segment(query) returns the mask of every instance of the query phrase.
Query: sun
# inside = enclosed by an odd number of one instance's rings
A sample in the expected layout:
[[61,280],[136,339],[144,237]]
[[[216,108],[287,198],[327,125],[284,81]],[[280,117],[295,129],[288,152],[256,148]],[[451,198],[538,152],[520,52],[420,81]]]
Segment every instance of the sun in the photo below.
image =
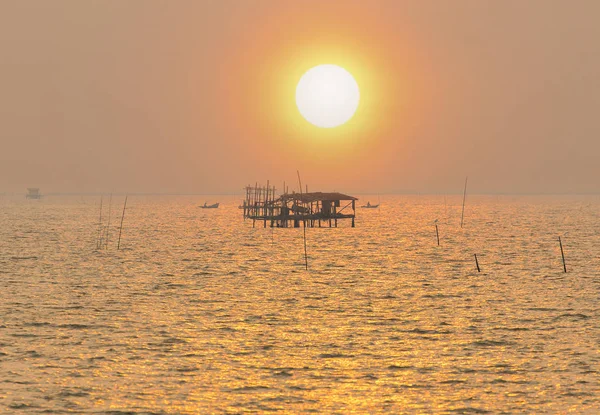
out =
[[360,97],[359,87],[353,76],[345,69],[339,66],[331,64],[322,64],[314,67],[304,73],[297,85],[296,92],[296,104],[302,116],[313,125],[323,128],[333,128],[344,124],[352,118],[358,108]]

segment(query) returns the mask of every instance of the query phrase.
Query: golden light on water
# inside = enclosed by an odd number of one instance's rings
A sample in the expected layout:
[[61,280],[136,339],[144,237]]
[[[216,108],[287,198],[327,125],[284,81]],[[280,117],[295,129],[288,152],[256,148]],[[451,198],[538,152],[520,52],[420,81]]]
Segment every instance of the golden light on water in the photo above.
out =
[[[310,270],[302,270],[302,234],[293,229],[252,227],[248,222],[239,224],[238,197],[222,198],[223,205],[217,210],[196,209],[205,197],[138,198],[130,211],[121,250],[109,249],[90,255],[90,214],[98,209],[91,197],[58,197],[33,205],[24,200],[2,206],[11,214],[0,218],[0,247],[8,253],[2,288],[11,298],[1,308],[3,323],[0,373],[6,380],[0,410],[20,408],[55,411],[125,412],[135,407],[140,412],[193,414],[279,411],[283,413],[548,413],[588,413],[597,406],[596,331],[595,281],[599,278],[600,258],[588,255],[600,241],[598,233],[590,233],[600,212],[600,205],[594,196],[564,198],[472,196],[465,228],[460,228],[461,198],[432,196],[384,196],[381,210],[361,210],[356,228],[311,228],[308,233]],[[55,231],[37,243],[7,235],[40,233],[39,214],[56,214]],[[554,229],[569,231],[565,246],[571,268],[564,277]],[[432,223],[439,217],[442,245],[437,246]],[[480,253],[482,273],[476,271],[471,254]],[[15,308],[36,301],[37,307]]]
[[469,413],[600,414],[600,309],[597,302],[600,285],[600,175],[597,109],[600,83],[600,56],[597,52],[599,1],[574,8],[563,2],[429,2],[382,0],[166,1],[110,2],[3,2],[0,16],[3,38],[2,113],[0,171],[0,413],[212,414],[217,413],[464,414]]

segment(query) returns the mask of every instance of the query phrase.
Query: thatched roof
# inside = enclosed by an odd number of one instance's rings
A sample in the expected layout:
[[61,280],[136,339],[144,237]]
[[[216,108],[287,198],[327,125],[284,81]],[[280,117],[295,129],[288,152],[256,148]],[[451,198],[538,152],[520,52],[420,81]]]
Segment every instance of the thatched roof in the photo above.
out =
[[334,192],[327,193],[319,192],[312,192],[308,193],[292,193],[283,195],[280,197],[299,201],[303,203],[307,203],[319,201],[338,201],[345,200],[349,201],[354,200],[358,200],[358,198],[340,193]]

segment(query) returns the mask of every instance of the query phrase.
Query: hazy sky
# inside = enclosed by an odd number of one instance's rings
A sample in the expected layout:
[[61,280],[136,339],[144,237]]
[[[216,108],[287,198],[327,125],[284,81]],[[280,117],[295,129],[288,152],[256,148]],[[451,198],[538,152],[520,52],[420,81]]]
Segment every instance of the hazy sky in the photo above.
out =
[[[353,192],[460,192],[467,174],[472,192],[532,193],[600,192],[600,0],[411,1],[159,0],[1,0],[0,5],[0,192],[24,192],[26,187],[40,187],[43,192],[150,192],[193,193],[236,192],[250,182],[294,183],[297,169],[311,189]],[[350,124],[333,133],[311,127],[295,112],[294,87],[303,70],[322,63],[341,64],[356,76],[361,90],[361,106]]]

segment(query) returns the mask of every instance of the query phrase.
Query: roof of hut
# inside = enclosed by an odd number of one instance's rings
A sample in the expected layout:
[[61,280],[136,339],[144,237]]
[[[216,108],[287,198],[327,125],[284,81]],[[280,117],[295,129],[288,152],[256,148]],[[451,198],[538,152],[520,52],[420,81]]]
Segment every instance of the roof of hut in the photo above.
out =
[[282,198],[286,198],[300,201],[304,203],[307,203],[319,201],[325,201],[348,200],[358,200],[358,198],[340,193],[334,192],[325,193],[321,192],[310,192],[308,193],[294,193],[282,195]]

